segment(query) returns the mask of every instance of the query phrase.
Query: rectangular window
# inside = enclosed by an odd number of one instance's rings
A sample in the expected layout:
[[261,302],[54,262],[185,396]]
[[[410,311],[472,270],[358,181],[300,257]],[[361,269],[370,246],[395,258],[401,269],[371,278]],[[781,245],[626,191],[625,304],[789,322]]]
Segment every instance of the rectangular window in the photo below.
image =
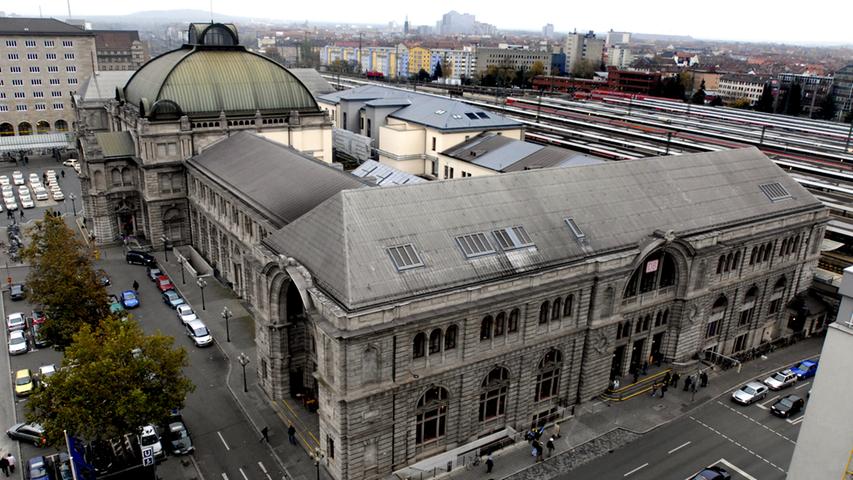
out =
[[36,66],[32,66],[30,67],[29,68],[29,72],[32,73],[40,73],[40,67]]
[[44,92],[38,91],[34,92],[33,93],[33,97],[36,98],[44,98]]
[[390,247],[387,250],[395,266],[399,271],[424,266],[424,265],[412,243],[402,245]]
[[40,79],[31,79],[31,85],[42,85],[42,80]]
[[60,97],[62,96],[62,92],[56,91],[51,91],[51,97],[57,98],[55,97]]
[[16,40],[6,40],[6,47],[16,47],[17,45]]
[[37,60],[38,58],[38,54],[36,53],[27,53],[27,59],[30,60]]
[[452,166],[449,170],[449,178],[454,178],[454,169]]
[[47,69],[47,71],[51,73],[55,73],[59,71],[58,66],[48,66]]
[[566,217],[565,221],[575,237],[579,240],[584,238],[585,234],[579,227],[576,223],[572,217]]
[[334,444],[334,440],[331,436],[327,435],[326,443],[327,445],[327,457],[330,459],[334,459],[335,451]]
[[78,84],[78,80],[75,78],[69,78],[68,77],[67,82],[70,85],[74,85]]
[[44,46],[47,47],[53,47],[55,46],[55,42],[52,40],[45,40],[44,42]]
[[19,60],[19,54],[17,53],[9,53],[8,55],[8,59],[11,60]]
[[720,320],[715,320],[708,323],[707,325],[705,338],[707,339],[715,337],[719,332]]
[[16,105],[16,111],[27,111],[27,105]]
[[46,105],[42,103],[38,103],[40,104],[35,104],[35,110],[38,111],[42,111],[46,110]]
[[47,60],[56,60],[57,58],[57,57],[56,53],[46,53],[45,56]]
[[50,85],[60,85],[60,80],[58,79],[50,79],[49,81]]
[[63,110],[64,108],[64,103],[53,103],[53,109],[56,110]]
[[11,85],[14,86],[22,86],[23,84],[23,80],[21,79],[12,79],[12,81]]
[[523,226],[516,226],[493,231],[493,235],[503,250],[510,250],[534,245]]
[[63,47],[73,47],[73,42],[69,40],[63,40],[62,43]]
[[14,97],[19,99],[24,98],[26,97],[25,92],[15,92],[14,95]]
[[436,151],[436,137],[432,137],[432,144],[431,149],[432,151]]
[[774,202],[789,198],[791,198],[790,194],[782,184],[777,182],[772,183],[759,185],[759,187],[764,194],[772,201]]
[[64,56],[65,60],[74,60],[75,58],[75,54],[73,53],[65,53]]
[[0,112],[8,112],[8,106],[6,105],[0,105]]
[[77,67],[75,66],[66,66],[66,72],[72,72],[72,73],[77,71]]
[[734,345],[732,353],[737,353],[742,351],[746,349],[747,338],[748,334],[745,333],[735,338]]
[[17,66],[14,66],[10,67],[10,73],[21,73],[21,67]]

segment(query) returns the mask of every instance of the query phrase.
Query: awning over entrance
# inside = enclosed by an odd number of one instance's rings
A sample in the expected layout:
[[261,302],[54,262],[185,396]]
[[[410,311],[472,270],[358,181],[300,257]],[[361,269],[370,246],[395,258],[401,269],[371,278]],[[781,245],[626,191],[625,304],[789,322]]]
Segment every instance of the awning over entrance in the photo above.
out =
[[55,148],[74,148],[72,134],[68,133],[48,133],[46,134],[23,135],[7,136],[0,136],[0,152],[26,151],[31,150]]
[[511,441],[517,433],[512,427],[506,427],[501,430],[473,441],[469,443],[426,459],[394,472],[395,476],[400,479],[415,478],[430,478],[463,466],[472,461],[474,456],[483,455],[479,450],[487,446],[492,447],[504,440]]

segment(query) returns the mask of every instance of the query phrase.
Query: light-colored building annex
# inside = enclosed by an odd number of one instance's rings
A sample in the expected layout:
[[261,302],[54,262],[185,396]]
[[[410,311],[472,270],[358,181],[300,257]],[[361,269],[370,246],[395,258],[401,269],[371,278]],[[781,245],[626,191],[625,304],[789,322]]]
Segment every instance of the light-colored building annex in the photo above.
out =
[[97,69],[95,36],[93,32],[50,18],[0,17],[0,136],[29,135],[40,133],[69,132],[74,116],[70,99],[77,91],[80,85]]
[[605,39],[598,39],[594,33],[591,31],[585,34],[575,32],[568,34],[564,46],[564,51],[566,55],[566,71],[571,72],[579,62],[584,61],[588,62],[597,70],[600,66],[603,56],[605,44]]
[[606,390],[609,380],[650,358],[682,363],[707,350],[729,355],[795,333],[784,305],[810,285],[828,216],[825,207],[755,148],[738,150],[536,170],[418,184],[342,190],[261,241],[268,262],[257,272],[256,335],[261,386],[274,400],[295,394],[316,398],[319,409],[319,441],[329,473],[339,479],[385,478],[420,461],[454,465],[460,454],[518,430],[549,423]]
[[357,133],[371,139],[379,161],[401,171],[412,174],[439,177],[438,154],[483,132],[495,132],[507,137],[520,140],[523,136],[522,124],[492,112],[485,112],[481,108],[440,96],[425,94],[389,87],[369,85],[317,97],[319,105],[328,111],[337,128]]
[[756,75],[740,74],[727,74],[720,77],[717,91],[725,102],[730,102],[740,99],[748,99],[752,105],[760,99],[764,86],[769,80],[769,78]]
[[[116,90],[116,99],[92,108],[106,110],[108,130],[97,132],[104,126],[80,122],[78,132],[82,167],[81,182],[87,222],[98,243],[113,243],[129,236],[160,246],[164,240],[176,245],[191,241],[184,162],[218,140],[242,130],[257,132],[331,164],[331,123],[302,82],[281,65],[239,46],[236,27],[220,24],[191,24],[187,44],[152,60],[134,74],[124,86]],[[102,115],[81,112],[79,116],[83,120]],[[79,107],[86,110],[85,97]]]
[[516,70],[522,70],[529,71],[535,64],[539,63],[544,67],[546,72],[551,64],[551,51],[536,50],[514,46],[505,48],[483,47],[477,47],[474,67],[476,72],[483,73],[487,71],[489,67],[509,67]]

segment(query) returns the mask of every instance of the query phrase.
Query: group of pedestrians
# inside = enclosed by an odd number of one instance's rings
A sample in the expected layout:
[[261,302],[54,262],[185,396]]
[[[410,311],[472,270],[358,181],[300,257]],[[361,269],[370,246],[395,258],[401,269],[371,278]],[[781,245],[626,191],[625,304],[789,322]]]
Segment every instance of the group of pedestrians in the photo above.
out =
[[4,473],[6,477],[10,477],[10,474],[15,474],[16,464],[16,460],[12,453],[8,453],[7,455],[0,458],[0,470]]
[[[665,394],[670,386],[677,390],[681,376],[676,372],[666,372],[661,382],[656,382],[652,384],[651,396],[656,397],[660,393],[660,398],[664,398]],[[708,387],[709,377],[706,370],[700,370],[698,373],[687,376],[684,380],[683,387],[683,391],[687,392],[689,391],[695,393],[700,388]]]

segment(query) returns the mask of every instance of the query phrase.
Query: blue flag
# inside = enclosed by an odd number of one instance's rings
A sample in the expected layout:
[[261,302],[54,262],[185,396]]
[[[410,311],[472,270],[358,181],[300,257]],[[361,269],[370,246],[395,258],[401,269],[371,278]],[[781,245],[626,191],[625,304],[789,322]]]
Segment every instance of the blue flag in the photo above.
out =
[[84,443],[72,436],[66,434],[69,453],[78,480],[96,480],[96,474],[94,466],[87,462],[84,457]]

